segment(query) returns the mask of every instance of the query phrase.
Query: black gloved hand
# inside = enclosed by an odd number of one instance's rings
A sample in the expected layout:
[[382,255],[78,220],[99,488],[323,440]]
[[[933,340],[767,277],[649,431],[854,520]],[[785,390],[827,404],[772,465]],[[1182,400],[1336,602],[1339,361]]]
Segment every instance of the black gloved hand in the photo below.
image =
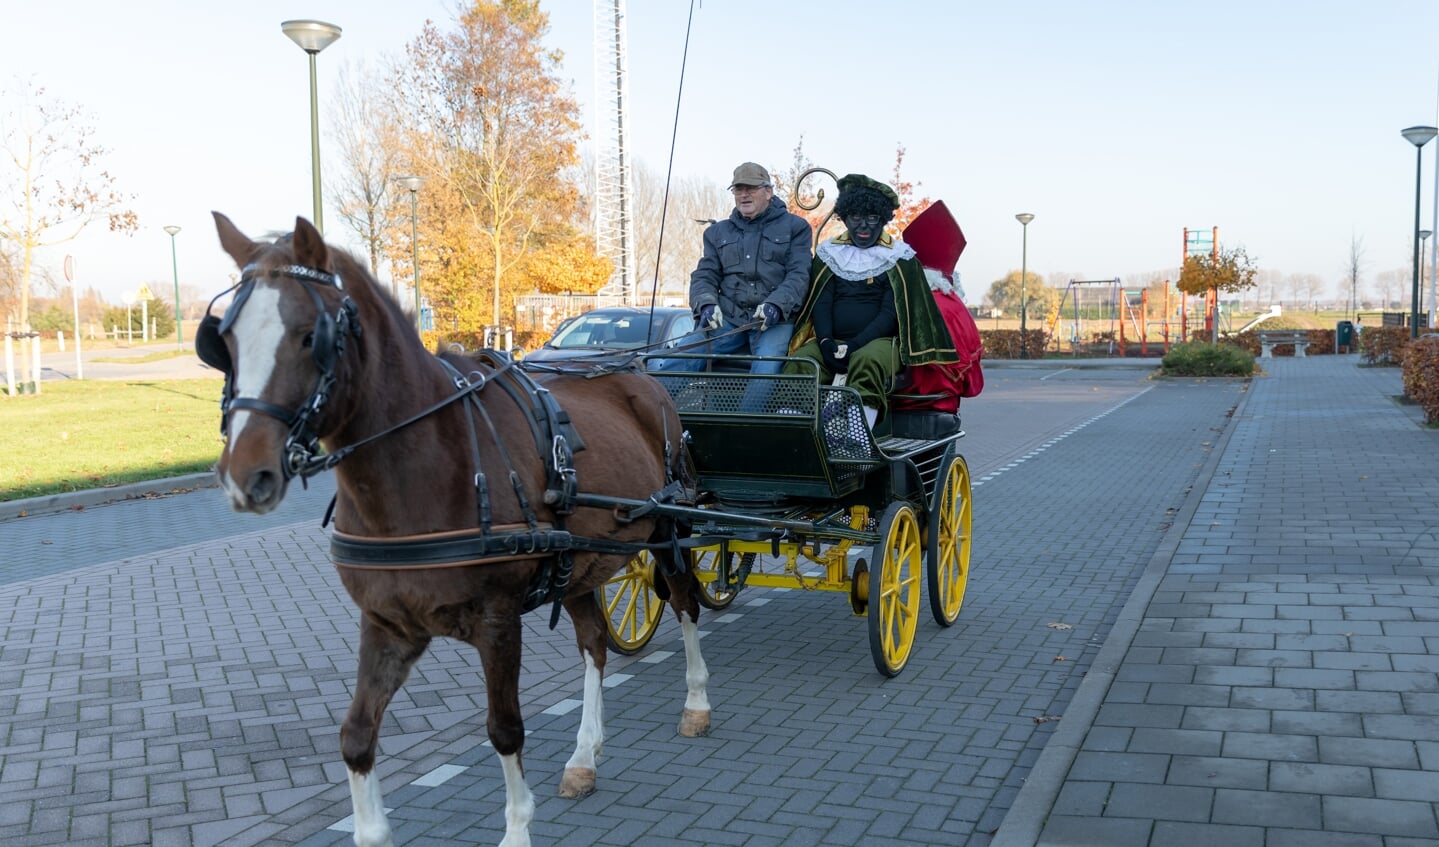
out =
[[847,345],[832,339],[825,338],[818,343],[825,368],[831,372],[837,374],[847,373]]
[[723,325],[723,316],[716,304],[708,304],[700,308],[697,324],[702,329],[720,329]]
[[754,317],[761,322],[760,330],[764,331],[781,323],[783,319],[781,312],[778,307],[773,304],[768,302],[764,302],[755,310]]

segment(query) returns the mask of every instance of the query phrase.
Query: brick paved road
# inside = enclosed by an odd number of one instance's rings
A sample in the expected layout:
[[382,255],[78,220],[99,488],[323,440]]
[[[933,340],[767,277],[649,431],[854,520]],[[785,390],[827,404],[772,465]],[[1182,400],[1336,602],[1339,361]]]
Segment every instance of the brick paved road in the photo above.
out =
[[1421,425],[1419,411],[1394,404],[1402,389],[1397,368],[1355,368],[1355,356],[1272,359],[1241,405],[1209,484],[1163,552],[1153,560],[1073,705],[1076,721],[1061,726],[995,845],[1097,845],[1127,847],[1224,844],[1228,847],[1411,847],[1439,845],[1439,538],[1436,432]]
[[[947,631],[923,620],[911,664],[899,678],[883,681],[871,668],[865,627],[839,595],[753,589],[725,614],[702,620],[716,717],[713,736],[692,741],[674,736],[684,688],[676,627],[668,622],[645,656],[611,660],[600,791],[577,804],[552,796],[577,728],[580,677],[567,627],[547,633],[539,615],[528,618],[525,693],[528,773],[538,795],[535,844],[987,844],[1055,724],[1036,721],[1062,713],[1123,603],[1205,465],[1244,387],[1237,382],[1146,382],[1142,371],[995,367],[983,396],[966,404],[964,448],[976,480],[973,576],[961,621]],[[335,580],[318,520],[326,492],[317,489],[288,516],[231,516],[215,490],[4,522],[8,561],[0,570],[0,792],[0,844],[342,845],[349,798],[335,739],[353,674],[354,612]],[[495,844],[503,827],[501,775],[484,742],[483,684],[469,647],[437,642],[386,716],[380,769],[400,844]]]

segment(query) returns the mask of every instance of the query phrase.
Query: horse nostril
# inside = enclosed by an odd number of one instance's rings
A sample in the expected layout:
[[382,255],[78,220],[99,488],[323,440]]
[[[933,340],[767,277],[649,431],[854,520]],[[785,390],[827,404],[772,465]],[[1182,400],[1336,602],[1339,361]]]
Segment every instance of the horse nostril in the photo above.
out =
[[252,503],[267,503],[274,497],[278,490],[279,476],[276,472],[267,469],[258,471],[251,476],[247,490]]

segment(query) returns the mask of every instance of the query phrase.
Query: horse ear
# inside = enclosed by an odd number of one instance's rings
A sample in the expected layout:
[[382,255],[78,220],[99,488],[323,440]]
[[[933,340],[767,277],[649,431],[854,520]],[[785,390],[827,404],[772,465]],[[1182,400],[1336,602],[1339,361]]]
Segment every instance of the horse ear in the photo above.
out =
[[256,247],[255,243],[237,229],[228,217],[217,211],[212,211],[216,224],[221,246],[230,257],[235,261],[237,266],[243,268],[249,263]]
[[312,268],[323,269],[328,267],[327,248],[318,230],[307,220],[297,216],[292,242],[295,258],[298,263]]

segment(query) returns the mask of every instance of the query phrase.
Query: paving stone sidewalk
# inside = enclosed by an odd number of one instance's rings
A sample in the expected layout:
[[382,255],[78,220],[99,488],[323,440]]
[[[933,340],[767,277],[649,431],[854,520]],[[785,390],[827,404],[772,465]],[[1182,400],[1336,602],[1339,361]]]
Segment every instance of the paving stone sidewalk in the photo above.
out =
[[[912,664],[897,680],[880,680],[869,667],[862,621],[848,617],[842,597],[758,589],[704,621],[717,731],[698,742],[672,737],[682,693],[676,629],[668,622],[646,654],[611,659],[601,791],[577,804],[553,797],[553,781],[573,745],[579,677],[569,634],[526,619],[526,765],[537,796],[536,845],[984,845],[1432,844],[1439,756],[1436,600],[1433,468],[1437,433],[1418,426],[1418,411],[1394,406],[1398,371],[1357,369],[1355,356],[1274,360],[1254,383],[1182,380],[1153,383],[1051,369],[1017,389],[1093,405],[1075,425],[1045,426],[1028,405],[1023,418],[983,420],[966,449],[975,471],[975,568],[961,621],[948,630],[922,620]],[[353,675],[354,612],[334,578],[314,519],[175,544],[82,568],[40,558],[0,591],[0,844],[345,845],[348,796],[334,738]],[[437,642],[387,714],[380,769],[400,844],[495,844],[502,818],[499,771],[484,741],[484,690],[471,650]],[[79,550],[86,521],[0,524],[27,551]],[[994,410],[1013,380],[999,367],[989,377]],[[180,508],[168,524],[201,527],[206,510]],[[139,522],[154,511],[139,503],[104,507]]]
[[1222,443],[1222,457],[1171,547],[1158,551],[993,842],[996,847],[1028,845],[1291,847],[1410,847],[1439,844],[1439,511],[1439,431],[1422,427],[1420,411],[1394,402],[1402,390],[1397,369],[1360,369],[1352,355],[1265,360],[1266,375],[1255,380]]
[[[554,797],[554,781],[575,741],[579,673],[566,623],[549,633],[538,615],[527,619],[524,675],[528,770],[539,799],[536,845],[632,845],[987,844],[1056,724],[1041,719],[1062,713],[1129,592],[1207,463],[1241,389],[1236,383],[1148,382],[1143,369],[1117,373],[1054,367],[991,373],[985,403],[965,418],[974,431],[964,442],[976,479],[974,571],[964,614],[949,630],[922,619],[910,667],[889,681],[871,669],[864,619],[851,618],[843,596],[754,588],[723,613],[703,618],[717,728],[708,740],[675,738],[683,670],[672,622],[640,657],[610,659],[601,789],[578,804]],[[348,792],[335,744],[353,673],[354,610],[338,588],[315,517],[238,532],[214,490],[0,523],[11,549],[25,553],[24,572],[0,589],[0,844],[11,845],[339,845],[347,843]],[[400,844],[494,845],[500,838],[500,775],[484,739],[484,687],[471,649],[437,642],[385,717],[380,770]]]

